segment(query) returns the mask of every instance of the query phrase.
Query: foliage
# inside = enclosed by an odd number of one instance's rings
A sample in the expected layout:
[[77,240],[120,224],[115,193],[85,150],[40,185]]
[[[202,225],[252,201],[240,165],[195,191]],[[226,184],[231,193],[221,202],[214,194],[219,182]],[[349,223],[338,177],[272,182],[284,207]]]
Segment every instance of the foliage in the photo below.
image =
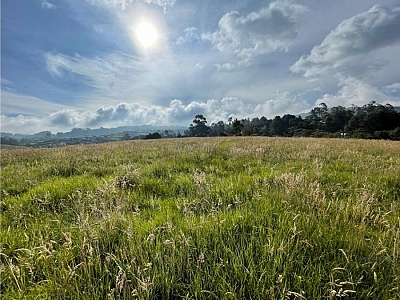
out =
[[155,133],[151,133],[145,136],[145,139],[161,139],[162,137],[160,133],[158,132],[153,132]]
[[222,120],[216,123],[212,123],[210,127],[207,127],[204,115],[197,115],[194,120],[195,126],[191,125],[189,128],[189,136],[204,136],[241,135],[247,136],[254,135],[274,136],[331,137],[340,137],[342,132],[346,132],[348,137],[372,139],[377,139],[400,140],[398,133],[400,129],[400,112],[397,112],[391,104],[383,105],[372,102],[362,107],[353,106],[351,110],[340,106],[329,109],[325,103],[320,104],[311,110],[309,115],[304,118],[289,114],[282,116],[277,116],[270,120],[265,117],[250,119],[234,120],[230,119],[226,125]]
[[207,122],[206,118],[202,115],[196,115],[194,121],[193,119],[193,123],[196,125],[191,124],[191,125],[189,128],[189,136],[198,137],[204,137],[209,135],[210,133],[210,129],[207,125],[206,126]]

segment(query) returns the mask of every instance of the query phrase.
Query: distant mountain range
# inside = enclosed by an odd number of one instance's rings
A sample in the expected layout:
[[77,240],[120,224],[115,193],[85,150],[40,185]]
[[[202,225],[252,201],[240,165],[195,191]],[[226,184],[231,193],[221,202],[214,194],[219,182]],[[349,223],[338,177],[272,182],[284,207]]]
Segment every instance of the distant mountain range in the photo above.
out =
[[132,136],[137,135],[142,135],[151,133],[156,132],[164,132],[165,130],[172,131],[176,133],[179,132],[183,133],[189,127],[179,126],[164,126],[142,125],[138,126],[122,126],[114,128],[105,128],[101,127],[97,129],[93,129],[87,128],[84,129],[80,128],[75,128],[68,132],[61,132],[54,134],[49,131],[44,131],[34,134],[16,134],[1,132],[1,137],[5,138],[7,137],[17,139],[47,139],[58,138],[56,139],[71,138],[95,137],[113,135],[121,133],[128,133]]

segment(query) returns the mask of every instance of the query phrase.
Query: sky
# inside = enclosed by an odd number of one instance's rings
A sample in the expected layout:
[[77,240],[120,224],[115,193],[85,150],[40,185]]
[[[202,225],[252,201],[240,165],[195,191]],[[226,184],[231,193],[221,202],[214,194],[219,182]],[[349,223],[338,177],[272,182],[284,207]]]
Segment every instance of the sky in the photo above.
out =
[[324,101],[329,107],[341,105],[347,107],[354,105],[361,106],[372,101],[400,106],[400,4],[398,0],[292,0],[261,1],[257,0],[1,0],[1,132],[34,133],[45,130],[64,132],[76,127],[91,128],[149,124],[158,125],[189,125],[196,114],[203,114],[209,123],[235,118],[273,117],[306,112]]

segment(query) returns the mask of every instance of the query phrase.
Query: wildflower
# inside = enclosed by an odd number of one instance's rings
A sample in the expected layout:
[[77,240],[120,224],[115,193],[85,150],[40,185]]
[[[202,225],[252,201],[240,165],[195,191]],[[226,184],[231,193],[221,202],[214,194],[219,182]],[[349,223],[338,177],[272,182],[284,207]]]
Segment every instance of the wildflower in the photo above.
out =
[[172,222],[170,221],[168,221],[167,224],[167,230],[170,231],[172,230],[173,226]]
[[201,252],[198,258],[198,260],[200,263],[204,263],[205,259],[204,261],[204,254],[205,253]]
[[283,280],[283,276],[281,275],[279,275],[277,281],[277,283],[282,283]]
[[152,242],[156,241],[155,240],[155,235],[151,233],[151,234],[148,235],[147,240],[147,241]]

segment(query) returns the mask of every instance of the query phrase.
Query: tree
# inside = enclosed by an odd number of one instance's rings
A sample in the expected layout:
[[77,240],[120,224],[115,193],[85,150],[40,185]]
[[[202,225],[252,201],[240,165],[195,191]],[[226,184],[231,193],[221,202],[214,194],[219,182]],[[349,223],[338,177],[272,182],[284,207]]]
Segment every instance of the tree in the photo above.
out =
[[252,127],[250,119],[246,118],[248,119],[243,119],[239,122],[241,122],[241,129],[239,135],[247,136],[251,135],[253,130],[253,125]]
[[145,136],[145,139],[161,139],[162,137],[160,133],[158,132],[153,132],[155,133],[151,133]]
[[199,114],[197,115],[196,115],[192,123],[196,124],[195,125],[191,124],[191,127],[190,125],[189,130],[190,136],[199,137],[203,137],[208,136],[210,132],[210,128],[205,124],[207,124],[207,120],[206,119],[203,115]]
[[352,118],[349,121],[346,126],[346,130],[351,132],[364,133],[363,137],[364,136],[370,138],[377,138],[388,137],[387,133],[383,133],[380,131],[389,131],[394,129],[400,126],[400,114],[396,112],[390,104],[384,106],[373,101],[361,107],[357,107],[353,108],[354,114]]
[[122,140],[130,140],[131,138],[128,132],[125,132],[122,138]]
[[350,120],[353,116],[353,112],[350,110],[346,110],[344,106],[339,106],[337,107],[333,107],[330,112],[329,116],[326,117],[325,122],[325,129],[329,132],[339,132],[344,131],[346,125]]
[[220,121],[216,123],[212,123],[210,127],[210,136],[221,136],[225,131],[225,125],[223,121]]
[[272,135],[279,136],[283,135],[284,131],[285,131],[285,127],[284,122],[283,122],[281,117],[280,116],[276,116],[272,121],[270,127],[270,131]]
[[269,120],[264,116],[263,115],[260,119],[260,127],[261,125],[260,133],[265,136],[271,135],[270,134],[270,125],[272,121],[273,120]]
[[242,121],[241,121],[237,119],[235,119],[232,124],[232,134],[235,135],[242,135],[242,130],[244,126]]
[[319,104],[311,110],[309,115],[304,119],[300,116],[288,114],[270,119],[265,117],[241,120],[229,118],[225,124],[222,120],[207,127],[207,119],[202,115],[196,115],[194,120],[185,133],[186,136],[206,136],[239,135],[294,136],[333,137],[340,137],[339,132],[346,132],[355,138],[384,139],[400,140],[400,113],[390,104],[382,105],[374,101],[360,107],[353,105],[350,109],[340,106],[329,109],[325,103]]
[[306,117],[306,120],[309,124],[312,129],[322,129],[322,125],[325,121],[325,119],[328,115],[328,108],[326,104],[325,103],[321,103],[316,107],[315,107],[310,111],[310,115]]
[[288,114],[287,114],[282,117],[282,125],[283,135],[292,136],[298,127],[301,120],[294,115]]

